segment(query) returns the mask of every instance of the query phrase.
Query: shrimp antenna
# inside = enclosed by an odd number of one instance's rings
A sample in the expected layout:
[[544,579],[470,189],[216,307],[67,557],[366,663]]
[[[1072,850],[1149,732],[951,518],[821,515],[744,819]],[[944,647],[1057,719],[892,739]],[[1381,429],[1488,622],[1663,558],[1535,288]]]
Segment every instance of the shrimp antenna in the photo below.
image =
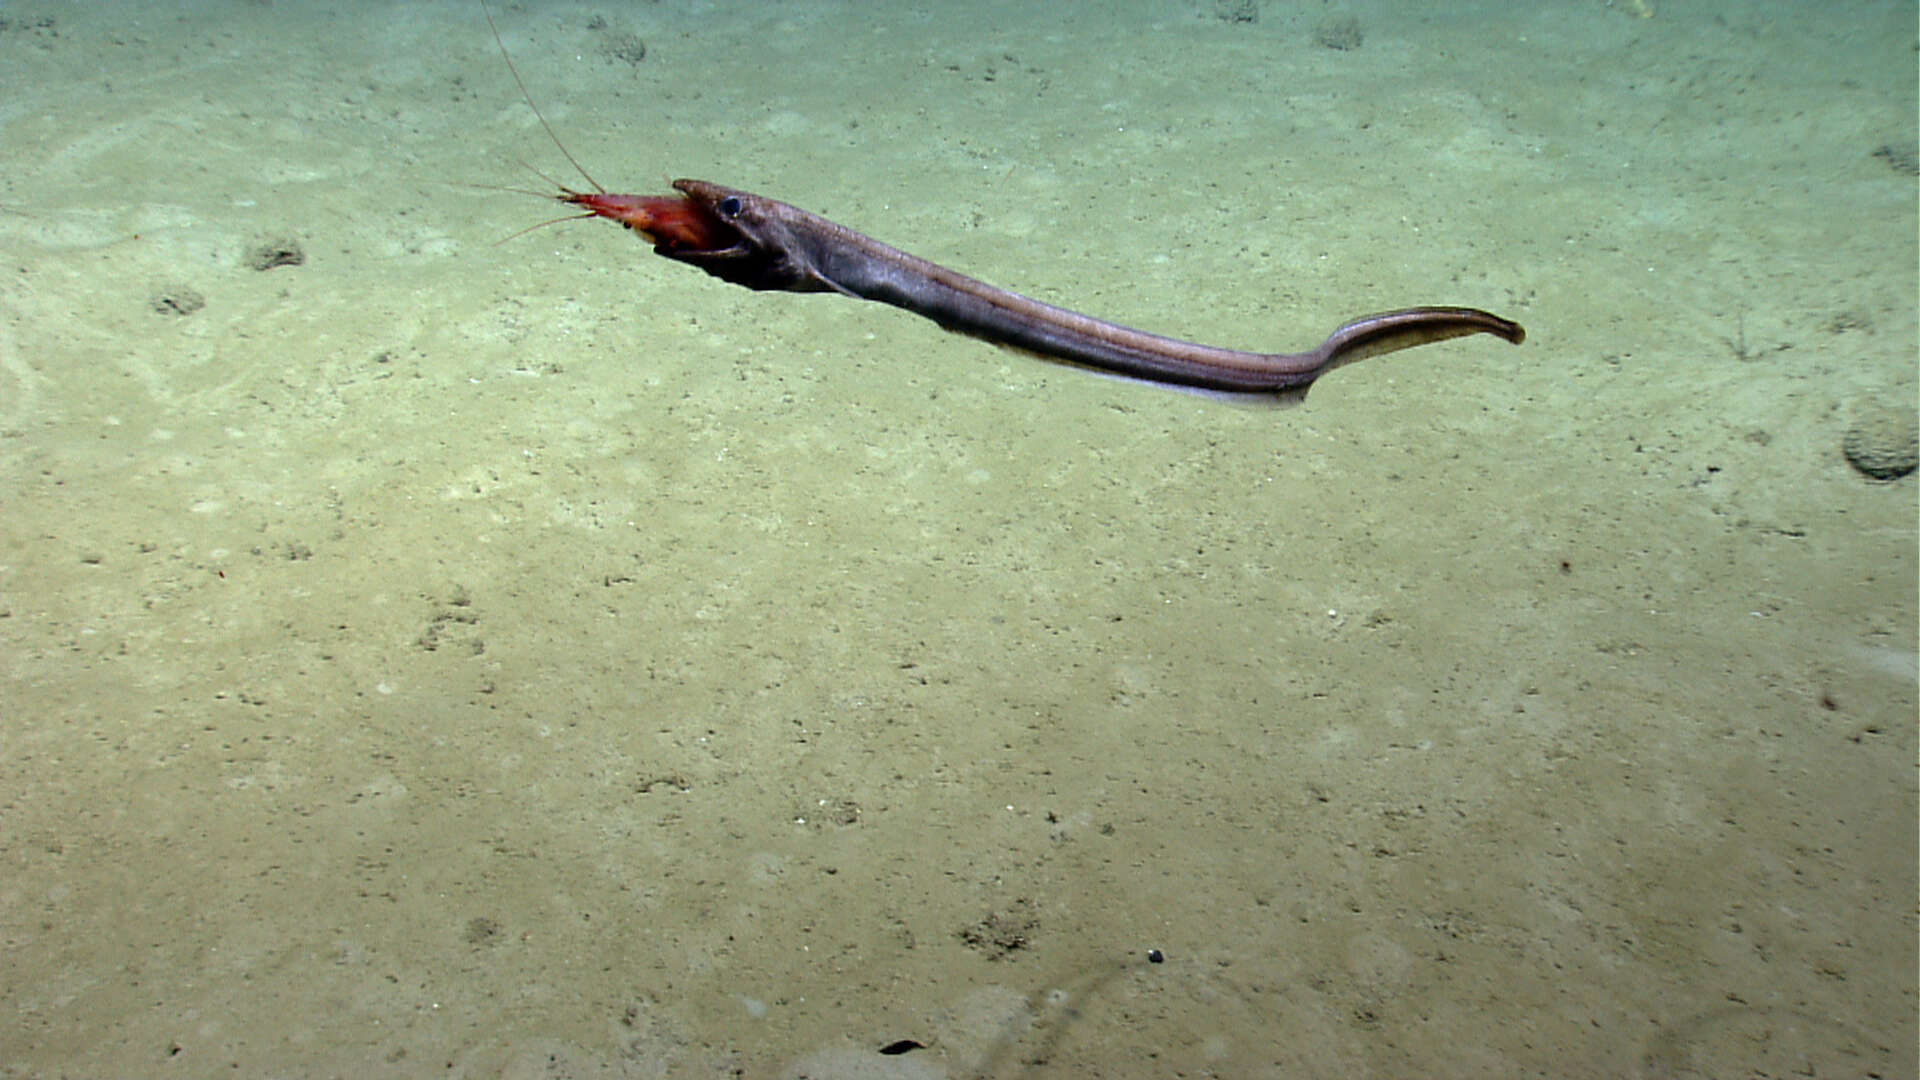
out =
[[499,246],[533,231],[563,222],[595,217],[594,213],[583,213],[575,215],[569,215],[540,222],[517,231],[495,242],[493,246]]
[[605,194],[607,190],[584,169],[559,138],[535,102],[513,63],[485,0],[481,0],[481,6],[507,66],[529,107],[564,157],[598,192]]

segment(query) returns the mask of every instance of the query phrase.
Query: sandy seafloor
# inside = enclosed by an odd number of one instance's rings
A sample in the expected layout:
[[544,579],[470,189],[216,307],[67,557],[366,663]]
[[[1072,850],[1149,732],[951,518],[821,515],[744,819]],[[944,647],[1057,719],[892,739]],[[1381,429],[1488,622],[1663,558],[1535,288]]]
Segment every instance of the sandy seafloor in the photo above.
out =
[[[1252,409],[1055,366],[842,297],[748,293],[662,259],[610,224],[575,221],[504,241],[557,207],[469,185],[581,184],[528,112],[475,3],[25,3],[0,6],[0,997],[4,1076],[869,1077],[1912,1077],[1916,1070],[1916,481],[1866,479],[1840,452],[1849,424],[1914,408],[1916,382],[1915,41],[1912,4],[1215,4],[502,3],[495,16],[529,87],[582,164],[613,190],[653,192],[686,175],[761,191],[1046,301],[1214,344],[1305,349],[1350,315],[1422,303],[1476,304],[1525,323],[1525,345],[1469,338],[1341,368],[1293,410]],[[252,269],[261,247],[300,248],[301,264]]]

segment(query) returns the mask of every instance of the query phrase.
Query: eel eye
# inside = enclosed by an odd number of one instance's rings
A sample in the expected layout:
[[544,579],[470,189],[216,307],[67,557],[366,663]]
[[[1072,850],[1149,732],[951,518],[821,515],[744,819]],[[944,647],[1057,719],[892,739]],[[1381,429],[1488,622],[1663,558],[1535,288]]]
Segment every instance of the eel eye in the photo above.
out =
[[736,217],[742,211],[742,204],[740,198],[733,196],[724,197],[716,206],[721,215],[728,218]]

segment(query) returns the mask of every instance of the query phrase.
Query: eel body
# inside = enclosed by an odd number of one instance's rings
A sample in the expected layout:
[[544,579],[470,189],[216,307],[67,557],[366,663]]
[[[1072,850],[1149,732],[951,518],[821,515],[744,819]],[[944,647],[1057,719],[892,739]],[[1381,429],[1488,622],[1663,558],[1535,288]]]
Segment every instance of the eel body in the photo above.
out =
[[1153,334],[1057,307],[989,284],[905,252],[790,204],[714,183],[683,179],[672,182],[679,196],[638,196],[568,191],[556,198],[645,234],[661,256],[695,266],[720,279],[755,290],[834,293],[889,304],[930,319],[949,330],[1056,359],[1138,379],[1236,395],[1298,395],[1327,371],[1363,358],[1471,334],[1487,333],[1518,345],[1525,337],[1519,324],[1476,308],[1431,306],[1403,309],[1355,318],[1338,327],[1316,348],[1301,353],[1261,353],[1211,346]]

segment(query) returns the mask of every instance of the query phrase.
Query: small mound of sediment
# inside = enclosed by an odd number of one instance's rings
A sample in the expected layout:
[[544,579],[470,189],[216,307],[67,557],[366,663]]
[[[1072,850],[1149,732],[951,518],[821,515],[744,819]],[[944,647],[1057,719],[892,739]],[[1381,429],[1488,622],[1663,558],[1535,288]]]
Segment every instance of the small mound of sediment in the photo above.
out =
[[1920,463],[1920,414],[1913,405],[1899,405],[1877,400],[1867,400],[1853,410],[1854,420],[1845,433],[1842,446],[1846,459],[1861,474],[1877,480],[1892,480],[1913,472]]

